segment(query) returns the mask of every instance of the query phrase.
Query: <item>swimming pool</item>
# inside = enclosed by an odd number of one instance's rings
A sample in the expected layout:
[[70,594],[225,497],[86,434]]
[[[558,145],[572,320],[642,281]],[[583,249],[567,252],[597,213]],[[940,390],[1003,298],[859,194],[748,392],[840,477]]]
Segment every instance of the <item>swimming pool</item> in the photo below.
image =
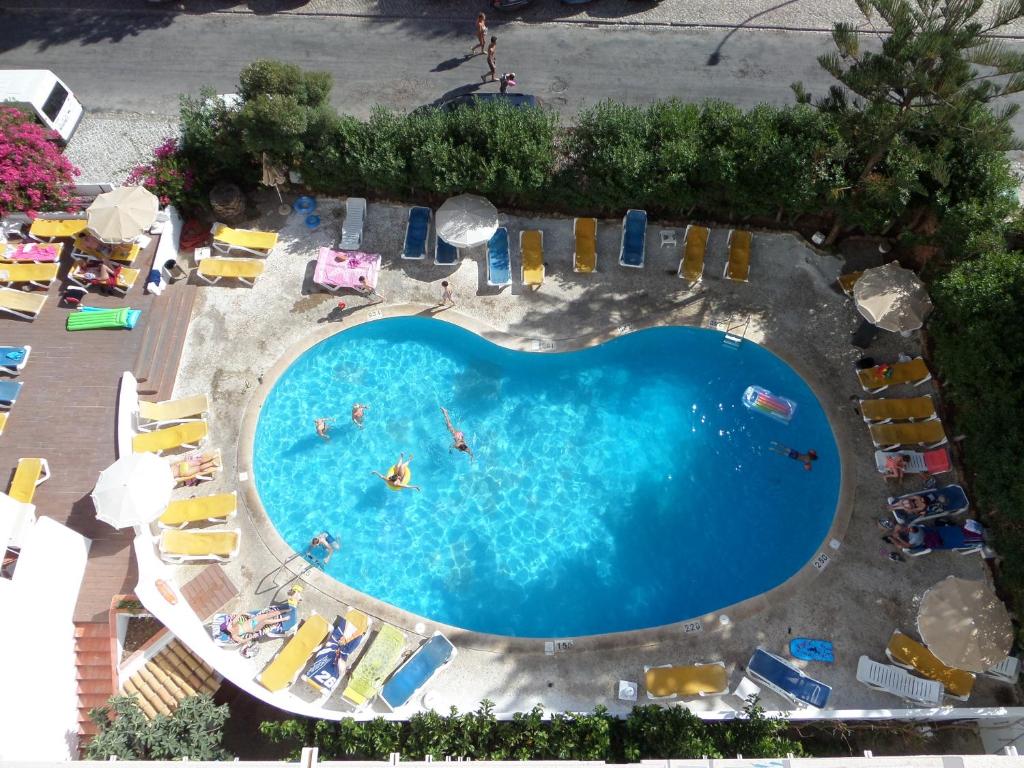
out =
[[[839,496],[840,464],[831,426],[809,387],[785,362],[757,344],[725,345],[721,332],[680,327],[650,328],[595,347],[568,353],[527,353],[505,349],[453,324],[407,316],[367,323],[335,335],[306,350],[277,380],[262,406],[254,437],[253,469],[257,492],[270,519],[290,546],[301,553],[312,536],[325,529],[342,538],[342,550],[329,562],[326,573],[361,592],[430,619],[481,632],[524,637],[567,637],[656,627],[715,611],[778,586],[808,562],[830,529]],[[743,407],[740,396],[749,385],[758,385],[798,403],[789,425]],[[370,472],[385,472],[401,451],[412,455],[412,482],[423,490],[394,492]],[[454,450],[439,407],[446,406],[475,453],[475,460]],[[772,441],[819,454],[812,471],[770,449]],[[317,417],[335,417],[328,442],[317,437],[312,424]],[[354,402],[370,404],[361,431],[349,419]]]

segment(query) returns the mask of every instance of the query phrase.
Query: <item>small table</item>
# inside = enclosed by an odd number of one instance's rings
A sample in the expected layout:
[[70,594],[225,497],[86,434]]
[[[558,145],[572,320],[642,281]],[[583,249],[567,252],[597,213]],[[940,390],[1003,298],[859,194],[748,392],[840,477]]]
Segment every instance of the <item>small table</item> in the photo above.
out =
[[624,701],[636,702],[638,693],[638,683],[630,681],[618,680],[617,699]]

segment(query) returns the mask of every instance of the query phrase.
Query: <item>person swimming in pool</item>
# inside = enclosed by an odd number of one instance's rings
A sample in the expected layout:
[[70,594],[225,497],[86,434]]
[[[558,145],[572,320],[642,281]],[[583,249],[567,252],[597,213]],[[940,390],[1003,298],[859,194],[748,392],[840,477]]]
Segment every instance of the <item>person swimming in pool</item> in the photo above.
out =
[[815,450],[811,449],[805,453],[801,453],[796,450],[773,441],[770,448],[776,453],[803,463],[804,470],[809,471],[812,469],[812,462],[817,460],[818,456]]
[[388,476],[376,471],[371,472],[383,480],[392,488],[398,490],[407,488],[421,492],[421,487],[409,484],[409,480],[411,476],[411,472],[408,465],[413,458],[412,454],[405,460],[403,451],[400,455],[399,459],[389,471]]
[[364,428],[364,423],[363,425],[365,410],[369,409],[369,406],[361,403],[355,403],[352,407],[352,413],[351,415],[353,423],[360,429]]
[[449,413],[445,407],[441,407],[440,410],[444,416],[446,425],[453,438],[452,446],[459,451],[468,454],[472,460],[474,457],[473,452],[466,442],[464,432],[456,429],[451,420]]
[[336,420],[332,418],[316,418],[314,422],[317,435],[327,442],[331,439],[328,433],[329,425]]

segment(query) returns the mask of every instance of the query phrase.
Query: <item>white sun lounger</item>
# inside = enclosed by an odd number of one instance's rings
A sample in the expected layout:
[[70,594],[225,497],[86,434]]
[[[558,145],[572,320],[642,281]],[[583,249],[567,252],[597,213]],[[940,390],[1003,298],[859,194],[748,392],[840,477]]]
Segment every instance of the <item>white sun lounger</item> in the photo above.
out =
[[996,680],[1010,684],[1016,684],[1019,675],[1020,665],[1019,657],[1009,656],[1006,659],[996,666],[981,674]]
[[346,202],[346,214],[342,229],[342,234],[338,244],[337,250],[358,250],[362,243],[364,224],[367,204],[364,198],[349,197]]
[[870,688],[895,695],[905,700],[927,706],[940,706],[943,696],[943,687],[941,683],[920,678],[897,666],[876,662],[866,656],[861,655],[858,663],[856,679]]

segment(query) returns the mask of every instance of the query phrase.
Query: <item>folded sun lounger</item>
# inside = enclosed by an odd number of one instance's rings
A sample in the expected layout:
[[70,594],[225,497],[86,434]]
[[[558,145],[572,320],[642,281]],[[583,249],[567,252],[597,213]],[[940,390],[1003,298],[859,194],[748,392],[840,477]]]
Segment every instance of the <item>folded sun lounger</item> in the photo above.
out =
[[457,654],[457,649],[441,632],[436,633],[417,649],[395,672],[383,687],[380,698],[391,711],[404,705],[419,691],[425,686],[453,660]]
[[25,367],[29,359],[32,347],[29,345],[21,346],[0,346],[0,372],[16,375]]
[[924,512],[919,514],[897,509],[892,510],[894,517],[899,524],[916,523],[922,523],[959,514],[967,511],[969,507],[969,501],[963,488],[959,485],[950,485],[939,488],[932,488],[887,499],[890,505],[900,500],[915,498],[921,498],[926,506]]
[[939,448],[924,452],[910,451],[875,451],[875,457],[876,469],[884,474],[887,470],[887,458],[895,456],[903,456],[906,462],[904,470],[904,474],[939,474],[950,471],[952,467],[947,448]]
[[645,685],[649,699],[672,699],[677,697],[700,696],[722,693],[728,690],[728,677],[724,662],[716,662],[687,666],[676,666],[668,665],[656,667],[645,667]]
[[342,234],[338,244],[338,250],[357,250],[361,247],[367,206],[366,199],[351,197],[346,200],[346,214],[342,229]]
[[800,707],[808,705],[820,709],[826,707],[831,691],[831,687],[813,679],[781,658],[770,653],[761,648],[757,648],[748,663],[746,673],[777,693]]
[[398,663],[405,643],[405,634],[393,626],[385,623],[377,633],[353,670],[348,685],[342,693],[342,698],[357,709],[369,703],[379,692],[384,681]]
[[320,695],[329,695],[334,691],[346,671],[349,662],[358,652],[366,638],[373,620],[355,608],[349,608],[345,616],[338,618],[328,638],[317,652],[308,670],[303,674],[302,679]]
[[886,449],[893,449],[903,446],[921,445],[927,448],[934,448],[944,444],[948,441],[941,421],[936,419],[918,422],[897,422],[873,424],[869,424],[869,430],[872,440],[877,448]]
[[29,286],[45,290],[57,277],[58,265],[54,263],[17,263],[13,264],[0,264],[0,284],[7,285],[25,284]]
[[504,287],[511,283],[509,248],[507,228],[499,226],[488,242],[487,247],[487,284],[493,287]]
[[936,413],[932,399],[930,395],[912,398],[883,398],[871,400],[860,400],[859,404],[862,417],[865,422],[916,421],[931,419],[936,417]]
[[736,281],[748,282],[750,259],[752,240],[752,233],[746,230],[731,230],[727,239],[728,259],[723,274],[725,278]]
[[158,519],[158,525],[162,528],[183,528],[193,522],[207,522],[218,523],[227,521],[234,517],[237,511],[237,491],[223,493],[200,497],[176,500],[170,502],[164,512]]
[[886,655],[894,664],[916,672],[925,678],[941,683],[947,695],[965,701],[970,697],[975,680],[975,674],[950,667],[943,663],[925,645],[895,629],[885,650]]
[[264,273],[266,266],[265,260],[249,258],[230,258],[209,257],[201,259],[198,263],[196,274],[198,278],[210,285],[217,284],[223,279],[236,279],[246,285],[252,287],[258,277]]
[[415,206],[409,209],[403,249],[401,259],[414,260],[421,260],[426,257],[427,245],[431,216],[431,209],[423,206]]
[[159,544],[160,557],[166,562],[178,564],[187,562],[208,560],[226,563],[236,557],[240,549],[241,531],[236,529],[221,531],[165,529],[161,533]]
[[208,433],[208,423],[204,420],[194,420],[148,432],[144,432],[134,435],[132,439],[132,448],[135,453],[153,452],[159,454],[163,451],[182,447],[197,448]]
[[22,388],[24,382],[7,380],[5,381],[0,381],[0,409],[10,409],[16,402]]
[[922,679],[910,674],[900,667],[875,662],[866,656],[861,656],[858,663],[856,679],[871,688],[897,696],[905,700],[927,706],[937,706],[942,702],[943,688],[942,683]]
[[339,251],[324,247],[320,247],[314,271],[313,282],[326,290],[331,292],[343,289],[356,289],[360,287],[359,278],[365,279],[365,284],[372,288],[376,287],[381,267],[381,255],[355,251]]
[[219,222],[215,222],[210,229],[213,240],[213,248],[221,253],[228,254],[239,251],[259,257],[266,257],[278,242],[278,233],[255,230],[235,229]]
[[647,218],[646,210],[636,209],[629,209],[623,219],[619,262],[621,266],[636,268],[644,267]]
[[44,293],[30,293],[0,286],[0,311],[4,311],[26,320],[34,320],[41,310],[48,295]]
[[39,219],[33,220],[29,230],[29,237],[39,241],[52,241],[59,238],[72,238],[87,229],[87,219]]
[[176,399],[157,402],[138,400],[138,421],[142,424],[158,424],[182,421],[197,418],[205,417],[209,411],[209,401],[207,395],[199,394]]
[[319,614],[311,614],[294,635],[282,648],[273,660],[266,666],[257,679],[264,687],[271,691],[278,691],[288,687],[293,683],[310,657],[328,635],[331,625]]
[[908,385],[917,386],[932,379],[931,374],[922,358],[918,357],[906,362],[898,362],[890,364],[881,364],[870,368],[858,370],[857,374],[861,385],[867,392],[874,394],[895,385]]
[[435,237],[435,249],[434,264],[440,266],[450,266],[456,264],[459,259],[459,250],[439,237]]
[[707,244],[711,231],[706,227],[694,225],[688,225],[684,234],[683,252],[678,271],[678,276],[694,284],[702,278],[706,253]]
[[596,270],[597,255],[596,248],[596,240],[597,218],[574,218],[574,271],[580,273],[590,273]]
[[36,488],[50,478],[51,474],[47,460],[43,458],[20,458],[8,491],[9,496],[17,501],[28,504],[32,503]]
[[521,280],[524,285],[538,289],[543,283],[545,275],[543,240],[543,230],[525,230],[520,232],[519,241],[522,264],[521,271]]

